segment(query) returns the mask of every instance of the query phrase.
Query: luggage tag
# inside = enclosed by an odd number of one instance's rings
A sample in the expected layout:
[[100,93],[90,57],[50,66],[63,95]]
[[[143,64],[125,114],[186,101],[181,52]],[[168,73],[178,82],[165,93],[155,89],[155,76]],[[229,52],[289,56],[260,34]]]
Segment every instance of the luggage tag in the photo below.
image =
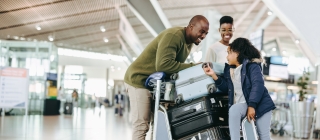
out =
[[217,102],[215,100],[214,98],[213,98],[210,99],[212,104]]
[[[216,101],[214,98],[213,98],[210,99],[212,104],[217,102]],[[218,101],[220,102],[218,102],[221,108],[222,107],[223,107],[221,100]]]

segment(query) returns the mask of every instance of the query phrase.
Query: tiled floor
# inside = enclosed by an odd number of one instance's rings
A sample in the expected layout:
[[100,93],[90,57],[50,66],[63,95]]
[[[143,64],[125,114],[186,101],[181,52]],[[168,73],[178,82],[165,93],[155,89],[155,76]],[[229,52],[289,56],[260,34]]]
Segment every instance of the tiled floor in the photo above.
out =
[[127,117],[118,117],[114,116],[112,108],[105,109],[101,109],[101,113],[99,108],[95,109],[75,109],[74,115],[46,116],[32,115],[28,117],[28,124],[23,116],[1,117],[0,132],[0,140],[124,140],[132,138],[129,134],[131,133],[130,127],[127,120],[126,121]]
[[[128,122],[128,118],[127,113],[122,117],[116,116],[113,114],[114,108],[101,109],[97,108],[95,109],[74,109],[75,113],[71,116],[69,115],[49,116],[31,115],[27,118],[26,122],[26,118],[22,116],[10,116],[0,117],[0,140],[131,140],[131,130]],[[273,136],[272,140],[291,140],[291,138],[285,137],[277,137]]]

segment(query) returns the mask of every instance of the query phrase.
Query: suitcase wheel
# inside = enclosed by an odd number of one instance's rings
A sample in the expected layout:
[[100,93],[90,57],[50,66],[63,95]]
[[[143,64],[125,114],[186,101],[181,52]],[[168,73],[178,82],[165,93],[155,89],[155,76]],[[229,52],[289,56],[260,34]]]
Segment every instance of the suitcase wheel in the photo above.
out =
[[216,92],[217,90],[216,86],[214,84],[209,84],[211,85],[208,85],[207,89],[209,94],[210,93],[211,94]]
[[177,104],[181,104],[183,101],[181,94],[180,96],[179,94],[175,100],[176,105]]
[[177,73],[173,73],[170,77],[171,80],[175,80],[178,79],[178,74]]

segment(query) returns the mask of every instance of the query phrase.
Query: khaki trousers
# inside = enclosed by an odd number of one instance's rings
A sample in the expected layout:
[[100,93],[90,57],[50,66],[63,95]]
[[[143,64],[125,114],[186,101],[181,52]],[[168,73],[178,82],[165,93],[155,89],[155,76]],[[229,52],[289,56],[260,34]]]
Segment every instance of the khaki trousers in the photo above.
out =
[[[130,104],[130,113],[132,120],[132,130],[133,128],[132,135],[132,140],[145,140],[146,134],[148,132],[149,128],[149,124],[151,121],[151,114],[152,116],[151,110],[152,96],[149,90],[142,88],[137,88],[132,86],[125,83],[125,86],[127,90],[129,96]],[[151,133],[151,139],[152,137],[152,131]]]

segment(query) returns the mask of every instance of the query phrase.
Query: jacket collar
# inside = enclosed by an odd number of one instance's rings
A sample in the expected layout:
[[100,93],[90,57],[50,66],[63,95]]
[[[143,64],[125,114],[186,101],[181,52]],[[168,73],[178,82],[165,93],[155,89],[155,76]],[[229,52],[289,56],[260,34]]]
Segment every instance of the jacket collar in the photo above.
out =
[[[246,74],[247,70],[246,71],[247,67],[246,67],[248,63],[262,63],[263,61],[262,59],[254,58],[254,60],[253,58],[250,62],[249,59],[244,59],[242,63],[241,78],[241,83],[243,86],[244,80],[245,79],[247,72]],[[225,66],[226,67],[230,69],[226,69],[229,71],[225,71],[229,73],[231,67],[232,68],[237,68],[233,65],[230,65],[226,63]]]

